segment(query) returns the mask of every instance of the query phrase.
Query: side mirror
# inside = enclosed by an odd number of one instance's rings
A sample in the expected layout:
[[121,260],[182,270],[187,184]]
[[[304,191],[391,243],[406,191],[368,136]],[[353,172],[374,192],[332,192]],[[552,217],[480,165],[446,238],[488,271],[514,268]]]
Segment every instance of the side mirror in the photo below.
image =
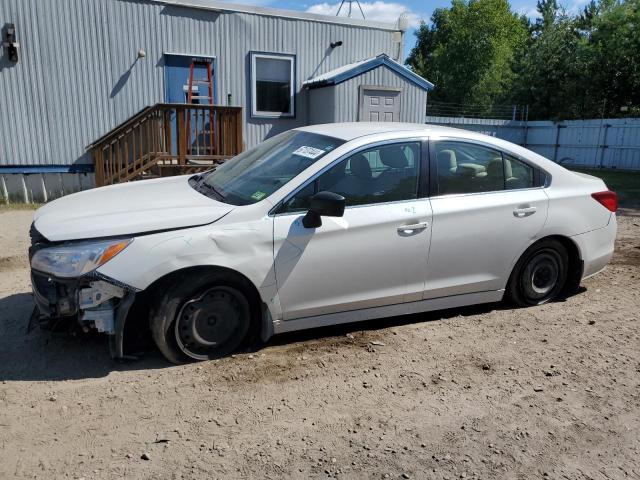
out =
[[309,199],[310,203],[310,208],[306,215],[303,218],[302,223],[305,228],[316,228],[322,225],[321,216],[341,217],[343,216],[345,207],[345,198],[342,196],[332,192],[323,191],[316,194]]

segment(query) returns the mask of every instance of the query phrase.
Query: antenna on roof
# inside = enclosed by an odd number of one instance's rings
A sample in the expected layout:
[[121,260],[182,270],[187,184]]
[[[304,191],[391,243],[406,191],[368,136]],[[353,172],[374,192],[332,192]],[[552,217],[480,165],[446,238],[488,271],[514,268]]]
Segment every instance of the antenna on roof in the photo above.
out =
[[348,6],[348,17],[351,18],[352,16],[352,5],[355,1],[362,15],[363,19],[366,19],[365,15],[361,6],[359,0],[342,0],[338,10],[336,16],[339,16],[342,8],[347,2]]

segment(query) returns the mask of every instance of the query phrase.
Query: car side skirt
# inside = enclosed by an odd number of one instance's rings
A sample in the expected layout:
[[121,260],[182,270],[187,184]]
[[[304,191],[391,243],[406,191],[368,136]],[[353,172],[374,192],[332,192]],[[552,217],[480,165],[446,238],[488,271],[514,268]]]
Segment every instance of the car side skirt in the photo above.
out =
[[274,334],[321,327],[403,315],[467,306],[476,304],[500,302],[504,295],[504,289],[492,291],[471,293],[425,300],[364,309],[294,319],[286,321],[274,321]]

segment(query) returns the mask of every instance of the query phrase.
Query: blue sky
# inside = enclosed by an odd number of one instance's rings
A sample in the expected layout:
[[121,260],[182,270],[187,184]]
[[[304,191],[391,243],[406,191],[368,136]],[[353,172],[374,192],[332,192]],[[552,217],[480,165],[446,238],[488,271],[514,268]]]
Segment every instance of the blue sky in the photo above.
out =
[[[435,8],[450,6],[451,0],[361,0],[360,2],[367,19],[382,21],[388,23],[395,23],[400,15],[404,12],[408,14],[410,29],[407,33],[405,44],[405,58],[415,43],[414,29],[423,20],[428,21]],[[301,1],[285,0],[230,0],[234,3],[238,3],[305,11],[330,15],[335,15],[340,4],[340,0],[305,0]],[[527,15],[533,19],[536,15],[536,0],[512,0],[512,8],[516,11]],[[586,4],[588,0],[561,0],[559,3],[570,12],[575,12],[579,10]],[[359,10],[354,2],[352,17],[361,18]],[[341,14],[347,12],[344,6]]]

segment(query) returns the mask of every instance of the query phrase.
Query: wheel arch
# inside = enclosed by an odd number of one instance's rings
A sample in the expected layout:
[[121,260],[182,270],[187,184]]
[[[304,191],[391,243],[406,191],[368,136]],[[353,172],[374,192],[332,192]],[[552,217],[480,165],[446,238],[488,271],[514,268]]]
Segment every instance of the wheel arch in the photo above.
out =
[[537,239],[523,250],[513,263],[507,282],[508,285],[521,258],[532,248],[543,241],[550,240],[555,240],[561,243],[565,248],[569,257],[568,274],[565,284],[562,290],[563,295],[571,294],[578,289],[583,275],[584,264],[581,252],[579,246],[574,240],[567,236],[558,234],[551,234]]
[[551,235],[544,238],[547,239],[553,239],[558,241],[563,244],[567,251],[569,259],[568,272],[567,278],[564,286],[562,292],[565,295],[573,293],[578,289],[583,275],[584,265],[580,249],[576,242],[569,237],[561,235]]
[[236,270],[227,267],[211,265],[199,265],[186,267],[170,272],[155,280],[146,288],[142,291],[138,292],[126,318],[124,326],[125,330],[124,336],[125,338],[133,332],[140,329],[149,330],[148,318],[150,302],[153,302],[156,293],[184,275],[198,275],[215,272],[229,277],[234,285],[241,288],[247,295],[253,312],[249,335],[254,337],[259,335],[263,340],[267,340],[273,333],[273,321],[269,310],[254,283],[246,276]]

